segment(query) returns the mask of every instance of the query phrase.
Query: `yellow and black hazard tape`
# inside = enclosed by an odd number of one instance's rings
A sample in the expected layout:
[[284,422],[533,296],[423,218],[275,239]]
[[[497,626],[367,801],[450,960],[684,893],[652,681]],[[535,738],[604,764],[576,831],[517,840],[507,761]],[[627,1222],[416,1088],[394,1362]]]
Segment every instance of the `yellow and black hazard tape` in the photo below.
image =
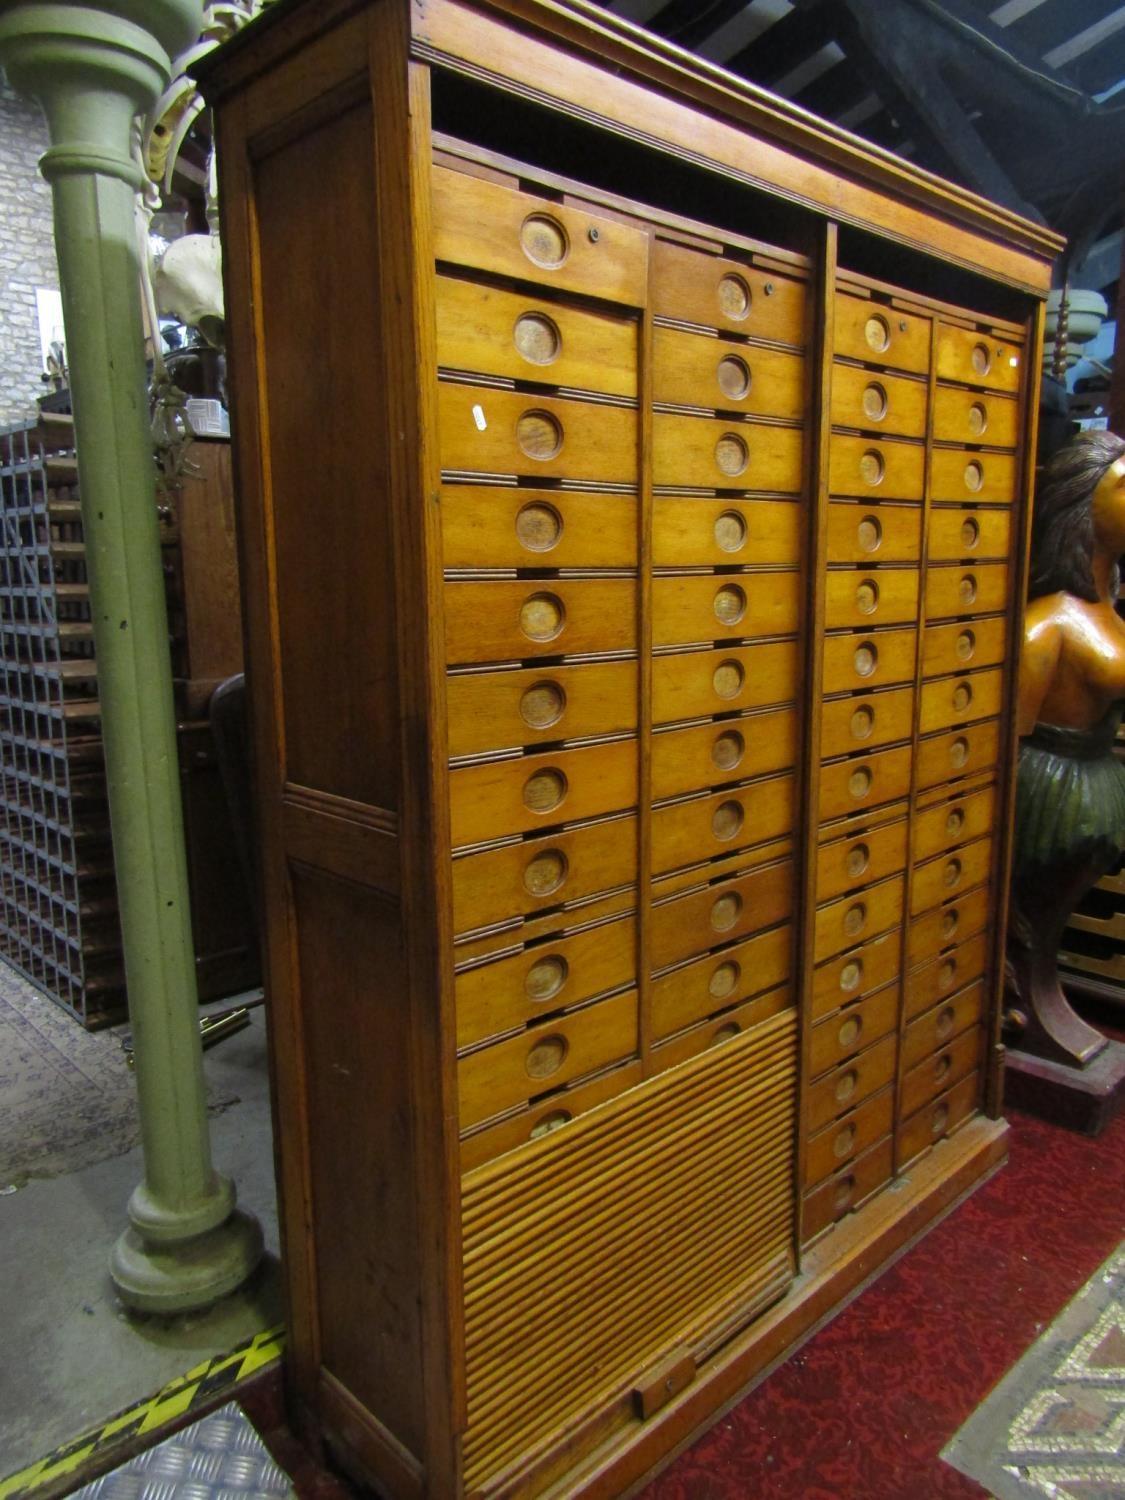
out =
[[255,1335],[227,1353],[210,1360],[168,1383],[155,1395],[123,1411],[26,1468],[0,1481],[0,1500],[19,1500],[44,1486],[72,1474],[117,1443],[151,1433],[213,1399],[217,1394],[249,1378],[280,1357],[285,1341],[284,1327],[278,1326]]

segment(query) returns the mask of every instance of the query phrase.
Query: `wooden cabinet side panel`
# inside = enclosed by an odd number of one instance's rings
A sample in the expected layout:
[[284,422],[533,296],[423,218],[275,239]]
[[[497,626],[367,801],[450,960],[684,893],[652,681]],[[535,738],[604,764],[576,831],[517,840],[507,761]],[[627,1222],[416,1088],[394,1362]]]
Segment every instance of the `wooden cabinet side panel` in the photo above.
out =
[[[249,684],[253,725],[282,1233],[290,1334],[289,1373],[297,1421],[337,1432],[373,1472],[390,1469],[419,1490],[436,1463],[435,1494],[448,1492],[450,1462],[432,1451],[433,1382],[445,1390],[439,1428],[449,1422],[449,1364],[433,1351],[433,1298],[447,1295],[434,1263],[437,1207],[424,1228],[420,1200],[430,1157],[441,1159],[443,1131],[418,1118],[419,1037],[436,1031],[433,983],[416,971],[410,920],[439,921],[402,844],[423,813],[398,814],[421,770],[404,768],[403,744],[425,744],[424,680],[403,699],[402,638],[417,625],[403,619],[403,568],[422,566],[417,535],[402,536],[400,517],[417,503],[391,453],[405,439],[395,401],[409,400],[421,377],[393,320],[412,326],[409,235],[403,235],[407,188],[376,156],[403,152],[405,127],[383,142],[379,89],[367,82],[371,15],[346,22],[347,46],[332,32],[263,81],[272,111],[254,91],[225,101],[217,114],[225,174],[224,236]],[[405,41],[378,49],[373,65],[406,89]],[[354,357],[326,358],[343,337]],[[429,1092],[441,1107],[431,1060]]]

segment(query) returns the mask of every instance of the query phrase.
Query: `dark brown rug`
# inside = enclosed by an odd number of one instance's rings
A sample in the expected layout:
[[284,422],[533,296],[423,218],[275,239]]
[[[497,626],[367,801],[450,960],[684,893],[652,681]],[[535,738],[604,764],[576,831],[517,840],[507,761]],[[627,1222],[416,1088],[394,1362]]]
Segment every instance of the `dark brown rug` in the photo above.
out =
[[1121,1500],[1125,1495],[1125,1248],[1122,1244],[1073,1299],[1058,1318],[976,1410],[943,1451],[943,1458],[1002,1500],[1042,1500]]

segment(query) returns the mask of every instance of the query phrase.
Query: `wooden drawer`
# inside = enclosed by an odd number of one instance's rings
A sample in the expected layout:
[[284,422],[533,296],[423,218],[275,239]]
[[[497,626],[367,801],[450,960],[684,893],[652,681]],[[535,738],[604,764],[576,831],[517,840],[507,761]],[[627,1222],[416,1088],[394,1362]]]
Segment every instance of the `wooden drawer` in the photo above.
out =
[[657,800],[770,772],[788,769],[796,763],[798,740],[798,717],[795,709],[788,708],[653,734],[651,745],[651,797]]
[[872,808],[903,797],[909,793],[911,773],[911,747],[903,747],[877,752],[871,756],[847,759],[823,765],[820,771],[818,815],[821,822]]
[[919,732],[925,734],[997,715],[1003,706],[1004,672],[998,667],[958,676],[937,678],[923,682],[920,695]]
[[1011,393],[1019,391],[1023,366],[1023,349],[1021,344],[1004,335],[997,336],[938,322],[936,372],[939,380],[958,382]]
[[697,954],[720,943],[732,941],[788,920],[792,916],[794,875],[792,861],[784,860],[653,905],[651,931],[651,958],[655,971]]
[[841,1171],[828,1178],[808,1194],[802,1206],[802,1241],[806,1243],[830,1227],[859,1205],[890,1180],[893,1168],[893,1141],[888,1137],[855,1160]]
[[458,973],[455,979],[457,1046],[461,1049],[524,1027],[545,1014],[586,1001],[596,995],[636,982],[636,924],[633,915],[524,949],[518,953]]
[[487,1162],[530,1141],[546,1136],[579,1116],[644,1081],[640,1061],[631,1061],[597,1075],[591,1079],[578,1081],[520,1109],[517,1113],[463,1136],[460,1149],[461,1171],[466,1173]]
[[797,346],[806,343],[806,287],[803,281],[674,244],[659,238],[654,241],[651,294],[654,315]]
[[931,327],[929,318],[903,313],[865,298],[839,293],[835,297],[834,316],[834,348],[836,354],[864,362],[924,375],[928,373],[930,361]]
[[482,580],[449,582],[444,587],[446,655],[451,664],[530,659],[534,657],[634,649],[636,638],[637,589],[634,580],[617,578],[553,579],[541,580]]
[[928,388],[925,381],[861,369],[836,361],[832,371],[831,419],[834,426],[856,428],[909,437],[925,437]]
[[570,829],[453,859],[452,865],[454,931],[459,934],[479,929],[491,924],[572,903],[601,892],[632,886],[637,877],[636,819],[631,816],[576,829]]
[[806,1099],[806,1130],[811,1135],[856,1106],[887,1084],[894,1075],[897,1037],[892,1035],[878,1042],[858,1056],[821,1078],[808,1089]]
[[894,1095],[892,1089],[886,1089],[860,1106],[849,1115],[831,1124],[807,1141],[805,1157],[805,1183],[812,1187],[832,1173],[838,1171],[890,1132],[893,1120]]
[[730,417],[705,417],[657,412],[652,417],[653,484],[663,485],[796,494],[802,489],[804,435],[800,428],[770,426]]
[[823,691],[827,693],[888,686],[902,682],[912,682],[915,675],[916,631],[912,629],[894,629],[862,635],[855,634],[828,636],[824,639],[822,677]]
[[929,1103],[936,1095],[949,1089],[980,1065],[983,1042],[983,1033],[980,1027],[975,1027],[906,1073],[903,1078],[900,1100],[900,1115],[905,1119]]
[[652,392],[654,402],[801,420],[807,407],[805,359],[801,355],[721,340],[710,336],[657,326],[654,330]]
[[924,791],[951,779],[994,769],[999,758],[999,721],[992,720],[919,741],[917,760],[917,788]]
[[597,816],[635,806],[637,794],[637,742],[629,740],[536,754],[495,762],[454,768],[449,774],[451,839],[455,848],[545,826]]
[[940,566],[927,568],[925,583],[925,615],[930,620],[946,617],[965,616],[1006,611],[1008,604],[1008,567],[1000,564],[985,564],[978,566]]
[[908,1019],[913,1019],[961,988],[984,978],[988,965],[989,934],[987,930],[962,942],[922,967],[909,971],[904,982],[904,1010]]
[[817,855],[816,898],[818,903],[833,898],[865,882],[877,881],[902,871],[905,867],[907,848],[907,821],[901,820],[852,836],[821,845]]
[[833,958],[815,968],[812,989],[812,1016],[814,1020],[830,1014],[841,1006],[885,986],[900,975],[901,934],[897,930]]
[[900,995],[897,982],[867,997],[812,1027],[809,1061],[810,1074],[816,1077],[897,1029]]
[[903,880],[900,874],[817,908],[815,920],[814,961],[818,963],[836,953],[897,926],[901,922],[903,909]]
[[654,979],[651,988],[651,1013],[653,1036],[666,1037],[751,996],[783,984],[790,977],[792,930],[788,923],[733,946],[680,966]]
[[1019,433],[1019,406],[1016,400],[1000,395],[990,395],[939,385],[934,393],[933,434],[938,441],[972,444],[987,444],[992,447],[1015,448]]
[[1015,455],[934,447],[931,461],[931,494],[936,501],[971,501],[1009,505],[1015,500],[1019,473]]
[[788,987],[783,987],[693,1026],[675,1036],[654,1045],[652,1052],[652,1067],[654,1072],[662,1072],[680,1064],[753,1028],[792,1005],[792,994]]
[[914,826],[914,859],[920,861],[939,855],[956,846],[992,832],[996,802],[996,787],[990,786],[979,791],[943,802],[916,815]]
[[900,1160],[904,1165],[913,1160],[928,1147],[953,1130],[977,1110],[980,1090],[980,1073],[974,1072],[902,1124],[899,1133]]
[[546,477],[605,483],[636,483],[638,472],[639,415],[634,408],[443,381],[438,386],[440,467],[448,473],[494,474],[526,477],[533,484]]
[[798,564],[801,559],[805,517],[799,504],[793,501],[693,498],[657,496],[653,501],[652,557],[654,566]]
[[798,630],[802,581],[796,570],[715,575],[663,576],[652,579],[652,618],[653,642],[655,646],[792,634]]
[[437,359],[440,369],[476,373],[636,398],[638,320],[620,314],[573,307],[556,301],[448,276],[435,278]]
[[920,556],[922,511],[919,506],[868,502],[832,501],[829,505],[826,557],[830,563],[851,562],[858,564],[877,562],[918,562]]
[[463,756],[483,751],[633,730],[637,721],[637,664],[633,660],[451,674],[447,677],[448,741],[450,756]]
[[865,570],[857,569],[830,569],[826,578],[825,623],[827,629],[847,627],[865,629],[878,625],[912,622],[917,618],[919,597],[919,570],[908,566]]
[[623,494],[601,495],[556,490],[540,491],[499,486],[445,485],[441,495],[443,562],[445,568],[635,567],[637,559],[637,503],[635,497]]
[[926,961],[950,944],[967,939],[984,929],[989,919],[991,892],[986,888],[979,888],[941,906],[912,921],[908,927],[907,950],[907,965],[911,968]]
[[972,888],[987,881],[991,872],[992,852],[992,839],[990,835],[914,866],[911,893],[911,915],[916,916],[954,895]]
[[795,776],[789,773],[736,789],[727,789],[656,807],[651,812],[652,870],[657,875],[750,845],[757,845],[792,832],[795,820]]
[[800,687],[800,657],[796,641],[790,642],[764,642],[742,647],[730,646],[715,650],[667,654],[654,658],[652,666],[652,707],[654,723],[664,723],[732,710],[770,706],[794,700]]
[[912,1021],[906,1029],[903,1043],[902,1066],[909,1069],[952,1041],[969,1027],[978,1025],[983,1018],[984,1004],[984,985],[978,982],[958,992]]
[[872,749],[898,741],[911,739],[913,724],[914,688],[903,687],[865,695],[826,700],[822,703],[820,718],[821,726],[820,755],[827,758],[859,750]]
[[923,673],[926,677],[997,664],[1004,660],[1007,641],[1007,621],[1005,615],[975,619],[971,624],[960,622],[926,627],[923,640]]
[[962,507],[934,506],[929,513],[927,554],[930,563],[949,561],[971,562],[980,559],[1006,559],[1009,555],[1011,539],[1012,518],[1010,509],[977,510]]
[[648,273],[648,235],[620,222],[435,165],[432,173],[434,254],[439,262],[468,266],[522,280],[636,307],[644,306]]
[[629,991],[572,1013],[547,1020],[516,1037],[493,1044],[460,1058],[457,1066],[460,1122],[462,1130],[520,1105],[541,1094],[571,1080],[596,1071],[635,1053],[638,1045],[636,991]]
[[855,496],[893,500],[922,501],[924,483],[925,447],[920,443],[849,436],[833,433],[830,440],[829,461],[829,486],[833,496]]

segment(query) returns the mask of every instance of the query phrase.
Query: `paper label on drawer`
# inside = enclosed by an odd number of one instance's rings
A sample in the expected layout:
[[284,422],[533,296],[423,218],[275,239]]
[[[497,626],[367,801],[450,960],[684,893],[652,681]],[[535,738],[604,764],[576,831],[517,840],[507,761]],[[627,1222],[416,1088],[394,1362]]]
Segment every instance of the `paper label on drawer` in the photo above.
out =
[[479,404],[473,406],[472,411],[473,418],[478,431],[484,432],[487,427],[487,422],[482,408]]

